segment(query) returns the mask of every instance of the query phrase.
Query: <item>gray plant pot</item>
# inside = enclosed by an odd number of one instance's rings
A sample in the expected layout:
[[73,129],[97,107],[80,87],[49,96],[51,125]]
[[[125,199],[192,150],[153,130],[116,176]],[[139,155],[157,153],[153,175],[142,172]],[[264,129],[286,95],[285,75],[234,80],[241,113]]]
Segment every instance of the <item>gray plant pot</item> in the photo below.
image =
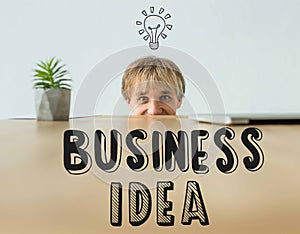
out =
[[56,89],[52,88],[54,89],[38,89],[36,90],[35,101],[37,120],[54,121],[66,121],[69,119],[70,105],[70,97],[71,91],[67,89]]

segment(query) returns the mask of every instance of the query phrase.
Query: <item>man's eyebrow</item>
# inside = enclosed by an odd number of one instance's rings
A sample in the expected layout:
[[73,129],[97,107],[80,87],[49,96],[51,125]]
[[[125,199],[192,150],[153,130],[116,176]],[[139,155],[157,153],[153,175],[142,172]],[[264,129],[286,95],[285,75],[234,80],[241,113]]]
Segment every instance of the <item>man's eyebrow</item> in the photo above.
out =
[[144,95],[148,94],[147,93],[147,91],[142,91],[138,93],[139,96]]
[[164,94],[169,94],[172,93],[168,90],[163,90],[159,93]]

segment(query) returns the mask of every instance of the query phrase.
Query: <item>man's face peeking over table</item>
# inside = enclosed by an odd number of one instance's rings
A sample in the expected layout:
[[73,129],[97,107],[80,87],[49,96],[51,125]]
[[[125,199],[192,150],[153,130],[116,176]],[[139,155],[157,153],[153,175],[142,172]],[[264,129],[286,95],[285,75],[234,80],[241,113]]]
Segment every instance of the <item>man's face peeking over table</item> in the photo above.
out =
[[130,98],[126,100],[129,107],[131,111],[132,115],[176,115],[176,111],[181,105],[182,101],[182,97],[178,96],[177,92],[175,88],[161,81],[150,81],[136,84],[132,89]]
[[167,59],[154,57],[145,57],[135,61],[128,66],[124,73],[122,80],[122,93],[131,111],[132,115],[176,115],[176,111],[181,105],[185,90],[185,81],[178,67],[171,61]]

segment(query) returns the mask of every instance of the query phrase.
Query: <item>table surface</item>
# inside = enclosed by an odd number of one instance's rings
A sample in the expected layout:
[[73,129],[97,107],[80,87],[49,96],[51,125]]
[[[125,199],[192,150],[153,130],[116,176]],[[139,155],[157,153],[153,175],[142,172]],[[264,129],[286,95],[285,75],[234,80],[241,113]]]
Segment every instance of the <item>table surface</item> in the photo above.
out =
[[[216,158],[225,156],[213,142],[214,133],[224,126],[197,123],[183,117],[150,117],[146,118],[122,117],[106,117],[72,119],[68,122],[46,122],[31,120],[0,120],[1,159],[0,170],[0,233],[139,233],[172,233],[176,232],[211,233],[300,233],[300,227],[300,158],[299,139],[300,125],[262,125],[252,126],[242,125],[229,127],[235,132],[235,138],[228,141],[238,155],[238,165],[236,170],[229,174],[222,173],[216,166]],[[63,165],[63,139],[64,131],[70,129],[78,129],[83,131],[91,138],[87,150],[93,159],[93,141],[95,130],[99,129],[107,135],[112,128],[121,132],[124,142],[127,133],[134,129],[143,129],[148,133],[148,137],[139,143],[146,149],[151,144],[150,135],[155,130],[162,132],[184,130],[189,134],[192,130],[200,129],[209,131],[209,137],[203,143],[203,150],[207,150],[209,158],[205,162],[209,167],[209,172],[204,175],[195,174],[190,167],[186,172],[178,173],[158,172],[153,170],[150,163],[144,172],[135,172],[129,169],[124,160],[129,153],[124,146],[120,169],[113,173],[98,173],[96,168],[83,175],[70,175]],[[134,181],[143,183],[149,187],[153,202],[150,217],[145,223],[135,228],[129,223],[128,198],[128,183]],[[210,225],[202,226],[198,220],[193,220],[191,225],[182,225],[181,221],[187,180],[199,182]],[[247,171],[241,160],[250,153],[241,140],[241,133],[248,127],[257,127],[263,134],[262,139],[257,143],[263,151],[265,160],[261,169],[255,172]],[[161,180],[174,182],[174,189],[168,191],[168,200],[173,201],[173,209],[167,213],[175,216],[175,225],[170,227],[158,226],[156,222],[156,183]],[[123,184],[122,227],[113,227],[110,223],[110,183],[119,181]]]

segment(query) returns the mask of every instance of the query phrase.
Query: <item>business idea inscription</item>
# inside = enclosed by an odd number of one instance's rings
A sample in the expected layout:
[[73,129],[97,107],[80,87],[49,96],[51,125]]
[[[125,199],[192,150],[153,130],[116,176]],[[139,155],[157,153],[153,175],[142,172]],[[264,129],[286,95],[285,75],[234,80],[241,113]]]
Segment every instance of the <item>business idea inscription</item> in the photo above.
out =
[[[93,165],[103,172],[111,175],[117,172],[123,164],[139,178],[139,174],[145,170],[151,168],[152,173],[172,172],[178,168],[181,174],[190,171],[196,174],[209,174],[209,166],[205,164],[209,157],[215,157],[215,155],[209,155],[203,147],[205,141],[209,139],[209,131],[201,129],[196,129],[189,132],[182,130],[175,132],[167,130],[165,132],[157,131],[148,132],[143,129],[133,129],[124,135],[116,129],[111,129],[108,133],[96,128],[93,137],[80,130],[68,130],[64,132],[64,152],[63,156],[65,169],[72,175],[81,175],[88,172]],[[209,219],[204,199],[204,194],[198,181],[188,179],[185,188],[175,188],[185,192],[181,218],[181,225],[190,225],[194,220],[198,220],[201,225],[209,225]],[[133,226],[143,225],[149,218],[153,205],[151,193],[147,184],[136,181],[130,181],[128,185],[128,200],[129,223]],[[214,165],[222,174],[229,174],[235,171],[239,165],[239,157],[230,142],[236,135],[233,129],[226,127],[222,127],[215,132],[212,140],[219,151],[223,153],[223,157],[216,158]],[[264,153],[258,143],[262,138],[262,131],[257,128],[251,127],[243,130],[240,136],[240,142],[252,155],[244,156],[241,165],[249,172],[255,172],[262,168],[264,161]],[[175,217],[172,213],[174,203],[168,199],[168,192],[174,190],[175,181],[160,181],[156,181],[156,223],[160,226],[174,226]],[[122,216],[123,198],[123,183],[118,181],[110,181],[110,225],[115,226],[122,226],[123,222]],[[93,140],[93,155],[87,149],[91,136]],[[143,148],[142,142],[150,139],[150,150]],[[124,150],[125,146],[129,151]]]

